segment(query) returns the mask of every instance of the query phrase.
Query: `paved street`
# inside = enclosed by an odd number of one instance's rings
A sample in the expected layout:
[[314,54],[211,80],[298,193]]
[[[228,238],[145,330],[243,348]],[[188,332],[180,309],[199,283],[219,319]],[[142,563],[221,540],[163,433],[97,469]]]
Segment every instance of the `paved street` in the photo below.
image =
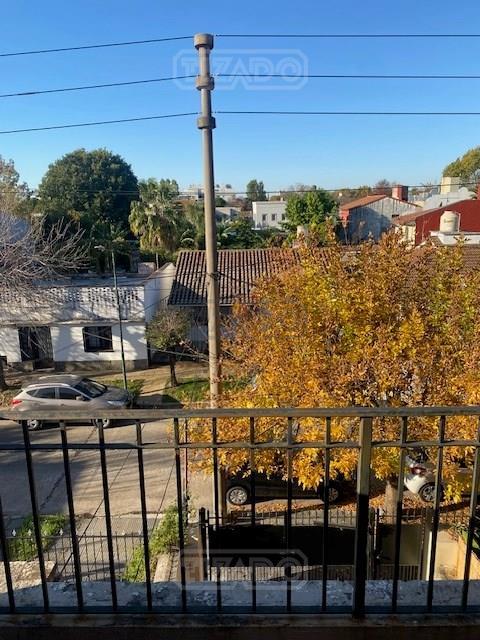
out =
[[[141,512],[137,452],[133,450],[107,451],[108,478],[111,513],[115,521],[122,516],[133,516]],[[70,451],[71,472],[76,515],[104,517],[104,506],[100,456],[99,451]],[[34,451],[33,456],[38,505],[42,514],[68,513],[62,451]],[[31,507],[24,452],[0,451],[0,489],[4,513],[10,522],[31,513]],[[176,500],[176,483],[173,452],[169,450],[152,450],[144,452],[144,464],[148,514],[155,516]],[[205,477],[189,476],[189,491],[192,496],[194,507],[209,506],[211,483]],[[171,442],[171,426],[168,420],[146,423],[142,429],[144,442]],[[134,425],[126,424],[105,430],[106,443],[134,443],[136,438]],[[90,426],[75,426],[68,429],[69,443],[96,443],[98,436],[97,429]],[[0,421],[0,444],[23,443],[21,429],[16,423]],[[60,432],[56,426],[47,426],[39,432],[30,432],[32,444],[60,443]],[[185,475],[182,463],[182,480],[185,484]]]

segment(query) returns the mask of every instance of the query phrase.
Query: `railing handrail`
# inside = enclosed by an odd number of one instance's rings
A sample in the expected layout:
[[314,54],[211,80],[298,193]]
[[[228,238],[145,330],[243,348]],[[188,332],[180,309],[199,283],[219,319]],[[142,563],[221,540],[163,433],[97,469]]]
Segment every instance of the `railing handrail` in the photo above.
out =
[[164,409],[160,407],[152,409],[73,409],[68,408],[60,409],[30,409],[26,410],[0,408],[0,419],[19,421],[33,418],[63,421],[67,416],[69,420],[94,419],[108,418],[140,420],[178,418],[246,418],[250,417],[259,418],[263,417],[296,418],[308,417],[315,418],[329,418],[405,417],[480,416],[480,405],[454,405],[452,406],[412,406],[390,407],[372,407],[364,406],[296,408],[292,407],[264,408],[176,408]]

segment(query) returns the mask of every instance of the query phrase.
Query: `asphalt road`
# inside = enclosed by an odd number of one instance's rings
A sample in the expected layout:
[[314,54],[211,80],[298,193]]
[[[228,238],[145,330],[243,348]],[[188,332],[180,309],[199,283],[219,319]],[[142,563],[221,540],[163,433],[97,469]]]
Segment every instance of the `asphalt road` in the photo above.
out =
[[[22,430],[18,424],[0,420],[0,494],[5,517],[11,522],[32,512],[25,457],[24,451],[2,451],[2,445],[18,443],[23,444]],[[110,506],[112,517],[131,516],[141,513],[138,459],[136,450],[119,450],[106,452]],[[69,451],[75,513],[79,516],[104,517],[104,501],[100,457],[99,451],[77,451]],[[38,506],[41,514],[68,513],[63,457],[61,451],[42,451],[33,451],[33,463]],[[176,479],[173,450],[144,450],[144,467],[147,501],[147,513],[154,516],[176,501]],[[195,474],[189,474],[188,484],[195,508],[203,506],[210,508],[211,498],[211,482]],[[144,424],[142,428],[143,442],[171,442],[172,427],[170,421],[161,420]],[[124,424],[105,430],[105,440],[109,443],[134,443],[136,439],[135,425]],[[94,426],[78,426],[68,427],[68,443],[98,443],[98,431]],[[30,432],[32,444],[60,443],[60,431],[57,426],[46,426],[39,432]],[[185,486],[184,458],[182,454],[182,482]]]

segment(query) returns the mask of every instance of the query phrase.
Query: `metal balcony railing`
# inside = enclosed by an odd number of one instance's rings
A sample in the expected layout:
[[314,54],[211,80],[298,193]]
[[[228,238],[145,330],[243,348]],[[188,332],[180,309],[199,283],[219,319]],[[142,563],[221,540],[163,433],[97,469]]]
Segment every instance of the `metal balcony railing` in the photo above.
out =
[[[88,612],[92,607],[85,600],[85,584],[99,568],[92,565],[86,575],[82,568],[85,561],[78,532],[70,454],[81,451],[95,452],[99,456],[105,520],[101,551],[105,555],[101,576],[107,575],[111,594],[110,604],[99,609],[116,612],[126,609],[117,598],[122,575],[118,568],[118,532],[113,532],[110,499],[108,453],[121,450],[135,452],[138,475],[138,506],[140,525],[136,543],[141,544],[145,571],[142,594],[127,611],[164,612],[214,611],[337,613],[347,608],[329,603],[332,591],[343,585],[330,561],[333,551],[328,527],[339,526],[339,516],[326,498],[331,475],[332,451],[354,450],[357,461],[355,474],[356,491],[354,515],[350,515],[353,544],[353,562],[342,568],[343,581],[352,585],[352,595],[349,609],[354,616],[361,617],[370,612],[385,613],[408,611],[478,613],[480,603],[469,598],[470,573],[476,537],[480,532],[477,514],[477,498],[480,488],[480,405],[463,407],[263,409],[127,410],[92,415],[89,411],[26,411],[0,410],[0,453],[12,452],[25,458],[33,528],[31,535],[39,568],[43,612],[64,611],[52,604],[45,563],[57,542],[51,543],[49,552],[42,537],[38,493],[39,471],[34,458],[41,453],[55,452],[62,456],[68,523],[60,545],[63,564],[69,567],[68,579],[75,587],[74,612]],[[210,459],[212,472],[213,511],[210,525],[204,511],[199,526],[200,538],[208,537],[208,527],[212,526],[212,535],[227,523],[230,528],[247,524],[254,531],[264,524],[272,526],[280,521],[283,559],[288,558],[293,549],[297,525],[306,523],[295,512],[293,465],[295,457],[303,449],[321,451],[325,467],[323,501],[308,522],[313,538],[318,534],[321,561],[299,569],[284,561],[279,568],[255,570],[255,562],[244,570],[228,570],[210,562],[212,553],[203,539],[203,563],[211,563],[200,581],[195,582],[195,594],[200,594],[203,587],[215,596],[201,603],[191,597],[192,582],[187,579],[186,526],[192,527],[192,519],[186,521],[185,467],[189,456],[202,455]],[[398,477],[404,477],[407,450],[427,447],[435,452],[435,494],[431,507],[430,538],[424,553],[426,565],[424,601],[405,608],[398,599],[401,583],[419,578],[419,569],[401,558],[404,489],[400,481],[396,497],[396,512],[391,515],[394,530],[393,561],[378,570],[376,577],[388,582],[389,602],[371,606],[369,592],[372,581],[372,521],[370,500],[372,455],[376,450],[389,449],[398,456]],[[435,604],[435,592],[441,581],[434,579],[439,529],[442,522],[442,494],[444,451],[451,447],[473,452],[471,493],[465,519],[466,554],[462,580],[457,581],[459,601],[448,606]],[[145,455],[153,456],[170,450],[173,457],[178,517],[178,601],[175,606],[161,604],[154,593],[150,541],[152,532],[147,509],[148,493],[145,478]],[[285,459],[285,506],[282,517],[273,523],[264,512],[260,513],[256,487],[256,463],[259,452],[271,449]],[[219,455],[222,450],[244,450],[250,485],[250,504],[247,516],[229,519],[224,510]],[[106,417],[135,424],[135,438],[109,442],[101,422],[96,423],[97,436],[82,443],[72,436],[76,428],[71,421],[84,422]],[[7,529],[0,499],[0,541],[8,604],[0,613],[37,612],[39,607],[19,607],[11,569],[11,534]],[[59,422],[59,428],[48,442],[37,442],[30,432],[26,421],[31,418]],[[250,584],[248,604],[224,601],[224,590],[233,587],[224,581],[240,576]],[[165,419],[171,424],[171,439],[144,438],[142,424]],[[436,425],[436,437],[419,441],[410,436],[410,424],[423,419]],[[318,593],[318,604],[302,605],[296,600],[298,574]],[[447,436],[457,419],[472,421],[472,437],[463,440]],[[222,439],[222,425],[225,420],[242,421],[241,440]],[[266,441],[263,435],[265,420],[269,418],[284,426],[284,436]],[[2,420],[18,422],[20,439],[9,443],[3,436]],[[332,423],[339,420],[352,423],[349,435],[337,441],[332,436]],[[315,421],[320,435],[317,439],[301,440],[303,420]],[[397,424],[398,437],[391,440],[381,439],[383,420],[392,420]],[[272,575],[277,589],[282,589],[282,598],[267,605],[258,596],[273,590]],[[71,553],[65,551],[64,536],[69,538]],[[123,543],[127,556],[135,545]]]

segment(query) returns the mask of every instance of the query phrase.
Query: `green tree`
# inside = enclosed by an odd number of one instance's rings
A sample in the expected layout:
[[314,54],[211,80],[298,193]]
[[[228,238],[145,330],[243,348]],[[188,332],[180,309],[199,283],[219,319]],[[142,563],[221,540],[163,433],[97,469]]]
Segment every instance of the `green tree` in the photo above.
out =
[[221,248],[236,248],[241,249],[253,248],[262,246],[263,242],[261,235],[252,228],[251,220],[247,218],[239,218],[233,221],[218,226],[218,243]]
[[138,182],[129,164],[120,156],[105,149],[97,149],[89,152],[82,148],[67,154],[50,165],[39,186],[39,208],[52,219],[69,218],[79,222],[82,228],[89,232],[96,221],[103,219],[122,224],[127,228],[131,202],[138,199]]
[[255,179],[251,179],[248,183],[246,187],[246,198],[250,205],[254,201],[266,201],[267,199],[263,181],[258,181]]
[[158,181],[153,178],[140,182],[139,187],[140,199],[132,203],[129,219],[131,231],[140,239],[140,249],[154,253],[163,252],[170,255],[181,246],[182,235],[188,230],[188,221],[181,205],[178,201],[178,195],[179,191],[177,181],[169,179],[162,179]]
[[446,166],[443,172],[443,176],[460,177],[466,186],[472,186],[478,182],[480,178],[480,145],[469,150],[464,154]]
[[19,174],[15,168],[13,160],[5,160],[0,154],[0,212],[8,213],[16,216],[23,217],[27,216],[32,210],[35,202],[32,197],[32,193],[25,182],[21,182]]
[[202,202],[187,202],[184,206],[184,212],[187,223],[186,228],[181,237],[181,246],[185,248],[200,249],[205,249],[205,226],[204,207]]
[[172,387],[178,386],[175,367],[176,361],[176,349],[187,341],[190,328],[190,316],[186,311],[169,308],[159,310],[147,327],[146,333],[148,342],[158,349],[167,352],[169,360],[171,384]]
[[312,235],[317,236],[322,244],[326,239],[329,226],[334,226],[337,219],[337,212],[338,206],[336,201],[325,191],[320,189],[311,192],[302,194],[294,194],[288,198],[286,209],[286,220],[284,223],[284,228],[292,234],[296,233],[297,227],[302,226],[307,227]]

